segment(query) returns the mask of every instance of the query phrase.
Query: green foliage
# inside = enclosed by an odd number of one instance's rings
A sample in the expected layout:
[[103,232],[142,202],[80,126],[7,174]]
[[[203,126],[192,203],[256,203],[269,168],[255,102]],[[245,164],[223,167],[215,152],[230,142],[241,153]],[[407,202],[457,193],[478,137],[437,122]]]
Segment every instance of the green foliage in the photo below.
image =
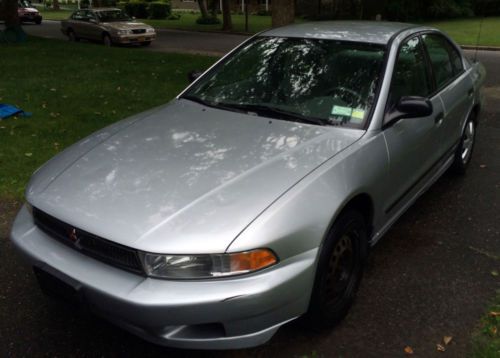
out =
[[218,18],[214,16],[204,17],[201,16],[197,18],[196,23],[200,25],[209,25],[220,24],[221,22]]
[[438,19],[464,17],[474,16],[473,6],[470,0],[425,0],[421,1],[409,0],[388,0],[386,9],[388,19],[395,21],[419,21],[425,19]]
[[167,20],[179,20],[181,18],[181,14],[178,12],[173,12],[168,16]]
[[[103,7],[115,7],[117,2],[116,0],[100,0],[100,6]],[[93,2],[94,5],[92,6],[96,7],[99,1],[95,0]]]
[[474,13],[479,16],[496,16],[500,15],[500,0],[475,0],[474,3]]
[[125,4],[124,9],[126,13],[130,16],[142,19],[148,18],[149,15],[148,10],[148,5],[149,4],[144,1],[137,1],[133,0]]
[[480,326],[474,333],[472,338],[471,351],[469,355],[472,358],[496,358],[500,356],[500,291],[497,291],[496,297],[486,313],[481,320]]
[[171,7],[170,3],[155,1],[157,2],[151,2],[148,7],[149,17],[151,19],[165,19],[169,16],[170,16],[171,11]]

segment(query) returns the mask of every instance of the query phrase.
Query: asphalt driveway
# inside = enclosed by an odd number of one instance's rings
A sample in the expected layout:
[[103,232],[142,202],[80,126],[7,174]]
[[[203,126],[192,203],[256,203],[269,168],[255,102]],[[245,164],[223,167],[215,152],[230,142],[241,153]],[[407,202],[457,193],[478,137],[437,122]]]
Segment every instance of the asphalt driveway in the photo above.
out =
[[[234,357],[300,357],[305,356],[340,357],[393,357],[404,356],[403,348],[408,345],[413,348],[416,357],[430,357],[437,356],[464,357],[471,333],[499,285],[499,278],[492,275],[491,270],[500,270],[500,190],[500,67],[500,53],[481,52],[478,57],[487,65],[488,76],[485,92],[488,100],[478,129],[477,142],[469,173],[464,177],[444,176],[404,215],[373,250],[357,301],[347,318],[334,330],[321,333],[307,331],[298,321],[283,327],[267,345],[251,350],[216,352],[182,351],[159,347],[143,341],[97,318],[45,297],[38,289],[30,268],[23,264],[7,238],[8,229],[19,204],[12,200],[0,201],[0,356],[72,356],[76,357],[91,356]],[[444,335],[453,336],[453,341],[444,353],[435,350]]]
[[[243,41],[249,36],[232,34],[188,31],[164,29],[157,29],[157,39],[148,48],[138,48],[138,50],[146,50],[166,52],[178,52],[219,56],[223,55]],[[30,35],[65,40],[67,41],[67,37],[60,32],[60,21],[55,21],[45,20],[41,25],[37,25],[28,23],[23,24],[24,30]]]

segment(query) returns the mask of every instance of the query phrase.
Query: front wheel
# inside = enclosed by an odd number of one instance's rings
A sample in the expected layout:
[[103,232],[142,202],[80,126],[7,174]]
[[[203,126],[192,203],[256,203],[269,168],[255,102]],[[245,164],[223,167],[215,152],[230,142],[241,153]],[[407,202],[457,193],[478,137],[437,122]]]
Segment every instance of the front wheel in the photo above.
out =
[[111,47],[113,45],[111,37],[108,34],[104,34],[103,37],[103,44],[107,47]]
[[337,219],[324,243],[319,259],[313,291],[307,316],[309,321],[314,328],[331,328],[344,318],[353,302],[362,277],[364,263],[367,255],[368,243],[366,224],[364,217],[358,211],[347,211]]
[[465,174],[467,168],[471,160],[473,148],[474,148],[476,128],[475,121],[474,122],[475,117],[472,113],[467,120],[461,137],[460,142],[456,150],[455,155],[454,161],[452,165],[452,170],[457,174],[461,175]]
[[35,19],[35,24],[40,25],[42,23],[42,19],[37,19],[36,21]]
[[70,42],[78,42],[79,40],[79,38],[78,38],[73,30],[69,30],[67,33],[68,39]]

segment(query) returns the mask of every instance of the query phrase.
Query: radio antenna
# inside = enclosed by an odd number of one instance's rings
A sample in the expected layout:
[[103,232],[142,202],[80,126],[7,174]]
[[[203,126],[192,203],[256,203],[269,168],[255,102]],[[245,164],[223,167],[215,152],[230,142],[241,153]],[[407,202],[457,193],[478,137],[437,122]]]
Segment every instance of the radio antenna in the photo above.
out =
[[480,20],[479,29],[476,42],[474,57],[474,62],[477,62],[478,47],[480,42],[480,39],[482,28],[483,23],[484,19],[484,10]]

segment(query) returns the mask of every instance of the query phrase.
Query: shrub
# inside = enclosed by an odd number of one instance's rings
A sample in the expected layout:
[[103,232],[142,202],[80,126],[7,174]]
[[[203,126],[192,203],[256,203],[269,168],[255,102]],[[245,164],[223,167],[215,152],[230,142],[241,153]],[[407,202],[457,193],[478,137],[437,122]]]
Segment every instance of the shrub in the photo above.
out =
[[126,2],[124,9],[126,13],[130,16],[143,19],[148,18],[149,15],[148,10],[148,5],[149,4],[144,1],[131,1],[127,3]]
[[149,17],[151,19],[163,19],[167,18],[170,14],[171,10],[170,3],[168,3],[156,1],[157,2],[151,2],[148,7]]
[[262,9],[258,11],[257,11],[256,15],[259,16],[271,16],[271,11],[267,11],[263,9]]
[[178,12],[173,12],[169,15],[171,16],[168,16],[167,20],[179,20],[181,18],[181,14]]
[[216,17],[203,17],[201,16],[197,18],[196,23],[202,25],[208,25],[219,24],[221,23],[219,19]]

